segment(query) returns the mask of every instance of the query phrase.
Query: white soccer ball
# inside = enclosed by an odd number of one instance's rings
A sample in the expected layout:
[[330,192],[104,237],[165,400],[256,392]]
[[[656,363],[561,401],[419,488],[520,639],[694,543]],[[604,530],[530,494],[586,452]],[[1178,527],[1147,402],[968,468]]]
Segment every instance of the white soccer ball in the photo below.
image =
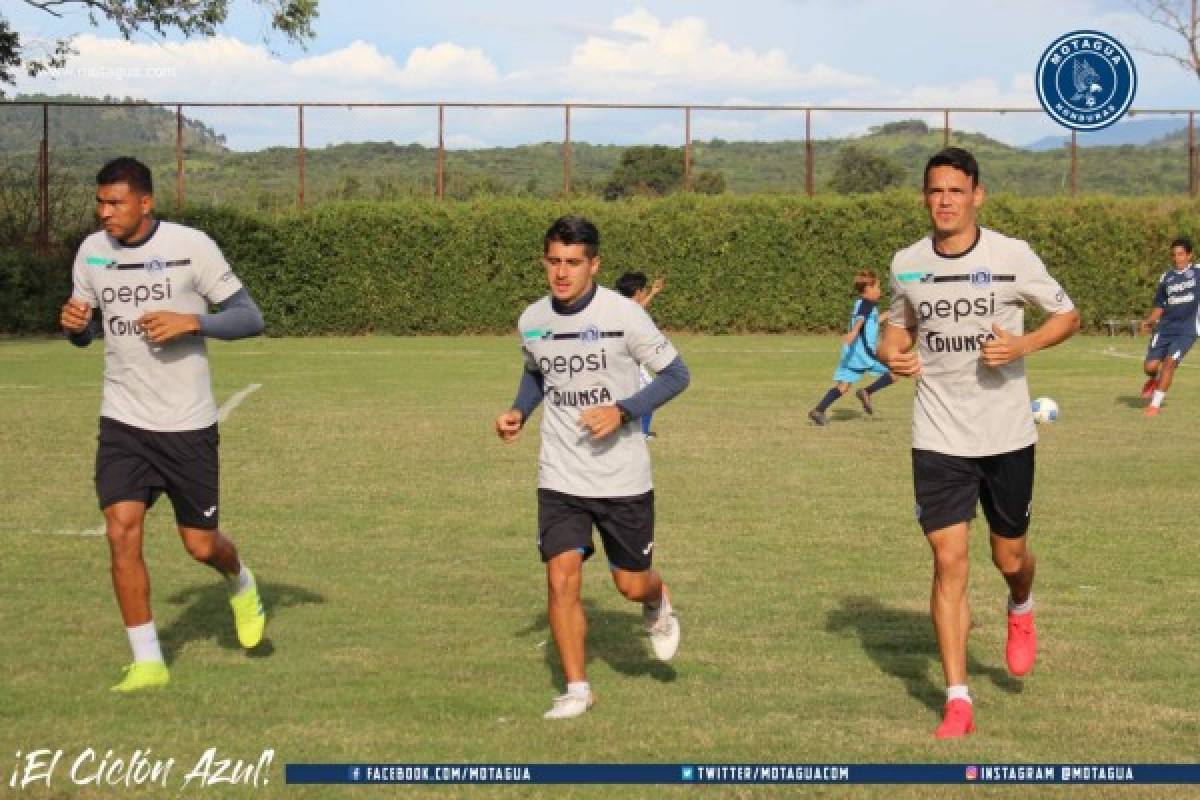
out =
[[1058,419],[1059,411],[1057,403],[1052,399],[1048,397],[1041,397],[1032,401],[1031,405],[1034,421],[1037,423],[1049,423],[1054,422]]

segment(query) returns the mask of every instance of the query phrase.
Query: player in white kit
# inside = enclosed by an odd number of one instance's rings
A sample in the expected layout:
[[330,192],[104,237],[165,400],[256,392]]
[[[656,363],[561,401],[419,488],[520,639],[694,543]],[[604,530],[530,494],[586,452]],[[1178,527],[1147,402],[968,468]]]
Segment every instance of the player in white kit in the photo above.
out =
[[[666,587],[652,564],[654,544],[654,496],[649,451],[636,421],[683,391],[691,378],[678,353],[638,304],[593,281],[600,266],[598,230],[586,219],[570,216],[557,219],[544,236],[543,258],[550,294],[526,308],[518,322],[525,365],[513,406],[495,419],[495,430],[503,441],[513,441],[538,404],[543,403],[538,480],[538,546],[547,575],[549,619],[567,687],[544,717],[563,720],[585,713],[596,700],[585,672],[586,619],[581,601],[582,563],[594,553],[592,528],[598,529],[616,588],[629,600],[642,604],[644,624],[656,657],[665,661],[675,656],[681,632]],[[639,366],[644,364],[658,375],[652,383],[639,390]]]
[[[1062,342],[1079,328],[1079,315],[1068,297],[1027,243],[978,226],[975,213],[985,200],[976,161],[969,152],[952,146],[931,157],[924,172],[924,198],[934,232],[895,255],[891,269],[891,314],[878,353],[894,374],[915,378],[912,461],[917,516],[932,550],[934,565],[931,611],[947,686],[944,719],[935,734],[939,739],[961,736],[974,731],[973,707],[967,687],[966,658],[970,616],[967,595],[969,525],[981,504],[990,529],[993,561],[1009,586],[1006,660],[1011,673],[1020,676],[1032,669],[1036,654],[1032,591],[1036,562],[1026,543],[1033,496],[1035,430],[1024,369],[1024,356]],[[1035,331],[1023,333],[1023,308],[1032,303],[1050,314]]]
[[[133,158],[120,158],[106,164],[97,175],[96,211],[105,228],[83,240],[74,262],[72,296],[62,308],[60,322],[74,345],[88,346],[98,326],[104,334],[105,370],[94,480],[110,546],[112,581],[134,658],[114,691],[126,692],[165,685],[170,681],[150,606],[149,578],[142,552],[145,512],[163,492],[170,498],[183,545],[196,560],[212,567],[227,579],[239,642],[248,649],[261,642],[266,619],[253,575],[243,566],[233,542],[218,529],[219,504],[217,411],[211,391],[205,338],[237,339],[262,332],[262,316],[214,242],[201,231],[155,219],[151,171]],[[220,310],[209,314],[210,303]]]

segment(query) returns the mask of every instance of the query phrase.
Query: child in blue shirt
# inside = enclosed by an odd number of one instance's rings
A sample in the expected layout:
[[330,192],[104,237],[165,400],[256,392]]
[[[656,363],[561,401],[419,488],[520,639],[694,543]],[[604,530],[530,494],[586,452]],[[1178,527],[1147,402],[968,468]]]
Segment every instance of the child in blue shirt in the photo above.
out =
[[878,278],[873,270],[861,270],[854,276],[854,289],[859,296],[853,307],[848,332],[844,335],[841,359],[833,377],[835,384],[808,414],[809,419],[819,427],[827,424],[826,410],[866,373],[881,376],[865,389],[860,389],[855,393],[867,415],[873,414],[871,395],[893,384],[893,377],[887,367],[876,358],[875,349],[881,317],[877,307],[882,292]]

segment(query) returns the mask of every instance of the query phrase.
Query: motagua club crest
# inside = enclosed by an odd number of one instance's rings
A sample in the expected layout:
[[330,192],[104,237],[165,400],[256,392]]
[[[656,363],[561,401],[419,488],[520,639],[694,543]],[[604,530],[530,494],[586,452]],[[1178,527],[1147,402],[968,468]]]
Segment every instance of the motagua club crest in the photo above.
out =
[[1107,127],[1118,121],[1129,109],[1136,94],[1137,78],[1135,65],[1127,49],[1110,35],[1096,31],[1084,30],[1070,33],[1059,38],[1046,49],[1038,63],[1035,81],[1039,100],[1046,113],[1064,127],[1079,131],[1093,131]]

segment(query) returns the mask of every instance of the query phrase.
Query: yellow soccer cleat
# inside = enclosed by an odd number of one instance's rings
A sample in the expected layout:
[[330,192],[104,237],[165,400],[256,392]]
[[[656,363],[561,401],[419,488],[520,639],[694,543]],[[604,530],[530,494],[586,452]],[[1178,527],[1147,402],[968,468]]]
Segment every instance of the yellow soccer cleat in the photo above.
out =
[[265,626],[265,614],[258,591],[257,585],[251,576],[251,586],[238,594],[231,597],[229,601],[233,611],[238,639],[242,647],[246,649],[252,649],[260,643],[263,637]]
[[164,662],[160,661],[137,661],[124,668],[124,678],[117,684],[111,687],[111,691],[127,693],[149,688],[165,687],[169,682],[169,672]]

